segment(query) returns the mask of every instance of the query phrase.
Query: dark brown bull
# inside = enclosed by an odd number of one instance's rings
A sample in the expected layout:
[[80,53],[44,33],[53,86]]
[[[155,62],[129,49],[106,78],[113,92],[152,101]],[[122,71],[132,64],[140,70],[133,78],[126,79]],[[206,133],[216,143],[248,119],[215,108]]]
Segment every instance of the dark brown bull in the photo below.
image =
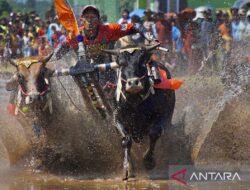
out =
[[124,179],[126,180],[131,177],[134,177],[133,164],[131,154],[132,142],[141,143],[144,135],[149,135],[149,147],[145,153],[143,159],[144,165],[146,169],[153,169],[155,165],[154,152],[155,146],[157,141],[161,135],[163,129],[170,126],[175,105],[175,94],[174,90],[162,89],[158,89],[154,88],[154,82],[156,78],[153,71],[155,66],[158,66],[167,72],[167,76],[170,78],[170,74],[166,68],[159,63],[155,62],[150,59],[152,53],[151,50],[155,49],[160,45],[158,44],[153,46],[138,48],[140,47],[111,50],[105,50],[105,52],[110,53],[117,56],[117,62],[119,66],[118,78],[116,90],[115,103],[115,111],[114,115],[117,129],[122,134],[122,145],[125,151],[124,160],[124,168],[125,174]]

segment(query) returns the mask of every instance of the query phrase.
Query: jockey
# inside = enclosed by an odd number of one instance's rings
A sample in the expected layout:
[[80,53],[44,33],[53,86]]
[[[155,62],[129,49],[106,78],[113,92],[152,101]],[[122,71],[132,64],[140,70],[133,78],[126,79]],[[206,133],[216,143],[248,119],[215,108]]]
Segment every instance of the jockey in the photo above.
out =
[[[139,26],[135,24],[131,23],[123,24],[102,24],[99,11],[95,6],[89,5],[83,8],[80,20],[81,22],[80,32],[83,36],[83,42],[85,46],[86,52],[86,56],[87,60],[93,59],[94,63],[101,63],[109,61],[105,59],[108,57],[100,50],[104,49],[108,49],[113,48],[114,43],[120,38],[132,34],[139,33],[148,40],[151,41],[153,40],[153,36],[143,26]],[[75,38],[68,38],[67,43],[63,45],[76,49],[78,47],[77,40],[79,37]],[[57,54],[57,57],[60,58],[60,49]]]
[[[139,33],[147,40],[150,42],[154,41],[153,35],[145,29],[142,25],[138,25],[134,23],[118,24],[102,24],[99,11],[94,5],[88,5],[83,8],[80,20],[81,24],[80,29],[81,34],[74,38],[68,38],[67,42],[55,53],[58,60],[61,56],[65,54],[65,50],[67,51],[71,48],[77,51],[79,39],[84,42],[86,58],[88,62],[92,62],[96,64],[111,62],[111,56],[104,53],[100,50],[107,49],[112,49],[116,41],[124,36]],[[110,79],[110,77],[104,77],[107,79],[102,80],[102,78],[99,82],[104,82]],[[157,68],[156,71],[159,76],[159,71]],[[105,76],[110,74],[106,73]]]

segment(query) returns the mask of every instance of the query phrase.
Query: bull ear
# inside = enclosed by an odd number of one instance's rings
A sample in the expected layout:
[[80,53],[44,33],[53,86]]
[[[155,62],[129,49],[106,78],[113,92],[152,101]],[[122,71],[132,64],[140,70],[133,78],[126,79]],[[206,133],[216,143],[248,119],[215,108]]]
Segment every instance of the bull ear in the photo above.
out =
[[40,63],[41,61],[44,66],[52,57],[54,53],[53,51],[51,54],[46,57],[39,60]]
[[147,46],[145,47],[146,51],[150,51],[156,49],[159,45],[160,47],[160,43],[156,43],[156,44],[149,46]]
[[17,62],[15,60],[11,59],[8,60],[10,64],[17,68],[18,66]]
[[104,49],[105,50],[101,50],[104,52],[112,55],[117,55],[115,56],[119,55],[120,51],[117,49],[110,50]]

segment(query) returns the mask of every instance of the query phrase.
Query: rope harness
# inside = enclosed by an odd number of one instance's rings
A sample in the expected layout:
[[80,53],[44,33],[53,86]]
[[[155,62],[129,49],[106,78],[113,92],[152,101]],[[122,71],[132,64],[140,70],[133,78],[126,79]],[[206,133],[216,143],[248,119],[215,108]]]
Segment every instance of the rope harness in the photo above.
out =
[[[117,88],[116,93],[116,97],[117,103],[120,99],[120,95],[122,96],[125,101],[130,103],[132,102],[129,102],[123,90],[122,89],[122,81],[123,83],[127,83],[127,81],[129,81],[121,77],[121,69],[119,69],[118,74],[118,81],[116,87]],[[142,99],[142,101],[145,101],[150,95],[155,93],[154,90],[154,86],[153,88],[154,82],[153,83],[152,79],[149,78],[150,82],[150,87],[148,89],[147,93],[144,95],[140,95]],[[147,76],[149,75],[145,74],[141,77],[137,79],[140,81],[143,80]],[[120,84],[120,89],[118,89],[118,87]],[[107,85],[106,83],[105,87]],[[114,85],[113,83],[112,85]]]

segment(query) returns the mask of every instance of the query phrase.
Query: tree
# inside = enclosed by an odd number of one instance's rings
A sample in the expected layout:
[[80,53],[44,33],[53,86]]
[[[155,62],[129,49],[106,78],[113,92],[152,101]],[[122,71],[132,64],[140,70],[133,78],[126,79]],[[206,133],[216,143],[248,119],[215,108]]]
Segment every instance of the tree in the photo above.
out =
[[10,5],[7,1],[8,0],[0,0],[0,16],[4,15],[2,14],[6,15],[6,12],[9,13],[12,11],[12,7]]
[[120,11],[122,11],[124,9],[128,9],[130,11],[133,9],[134,1],[128,0],[120,0]]
[[27,6],[33,8],[31,9],[35,9],[36,2],[34,1],[36,0],[28,0],[26,4]]

